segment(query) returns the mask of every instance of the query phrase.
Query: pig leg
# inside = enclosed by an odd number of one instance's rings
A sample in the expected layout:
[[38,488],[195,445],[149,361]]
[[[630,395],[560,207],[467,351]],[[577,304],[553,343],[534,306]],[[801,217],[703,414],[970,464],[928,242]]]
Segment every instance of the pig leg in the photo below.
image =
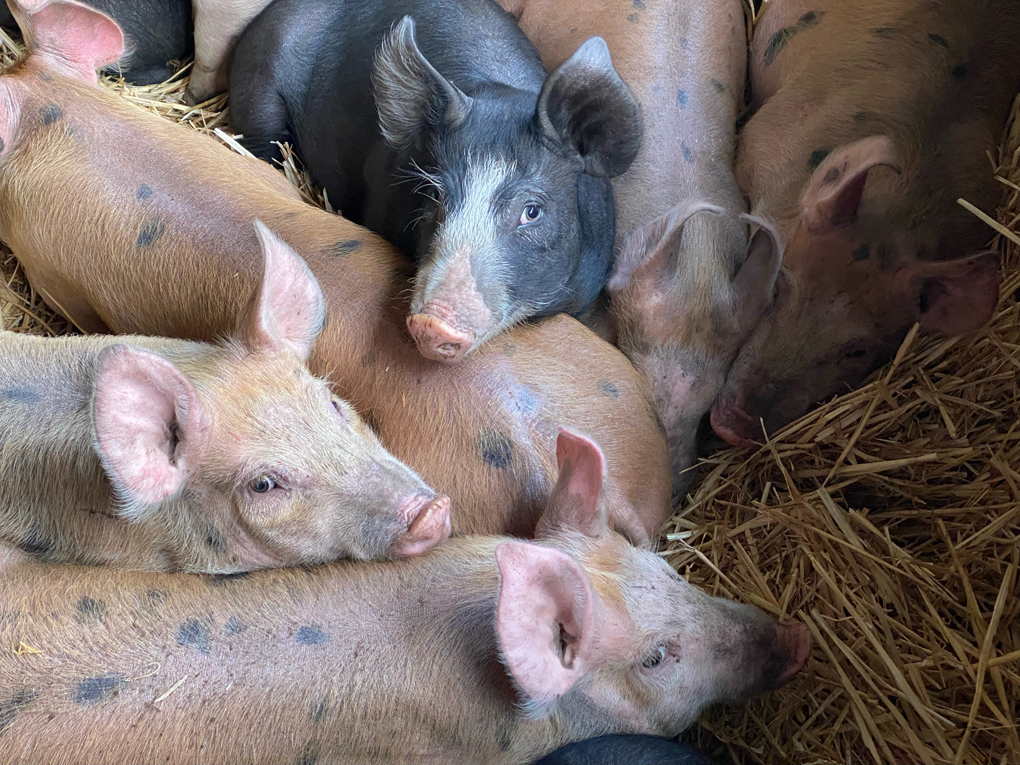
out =
[[186,98],[190,104],[198,104],[227,89],[227,58],[237,38],[252,19],[268,4],[270,0],[193,0],[195,55],[191,78],[187,89]]
[[21,265],[31,286],[51,309],[68,319],[81,330],[87,333],[110,334],[110,329],[78,291],[55,272],[44,268],[37,268],[22,261]]

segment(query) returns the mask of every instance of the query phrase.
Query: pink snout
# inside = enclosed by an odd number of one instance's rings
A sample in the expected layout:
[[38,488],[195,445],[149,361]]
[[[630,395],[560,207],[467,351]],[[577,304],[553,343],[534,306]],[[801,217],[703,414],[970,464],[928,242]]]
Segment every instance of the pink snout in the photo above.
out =
[[405,504],[401,512],[408,520],[408,529],[405,535],[399,539],[393,548],[393,556],[398,557],[411,557],[428,551],[449,537],[451,533],[450,507],[452,502],[449,497],[432,497],[417,495]]
[[446,361],[455,361],[463,357],[471,348],[475,339],[475,332],[459,325],[456,315],[451,311],[439,311],[436,306],[429,304],[419,313],[407,317],[407,326],[422,355],[433,360]]
[[799,622],[782,622],[777,625],[777,641],[779,648],[786,656],[787,660],[774,682],[773,689],[781,687],[791,680],[805,665],[810,654],[812,646],[812,642],[809,630],[805,625]]
[[730,445],[736,447],[745,447],[752,446],[762,438],[761,424],[738,405],[734,404],[724,406],[718,403],[711,409],[710,420],[713,431]]

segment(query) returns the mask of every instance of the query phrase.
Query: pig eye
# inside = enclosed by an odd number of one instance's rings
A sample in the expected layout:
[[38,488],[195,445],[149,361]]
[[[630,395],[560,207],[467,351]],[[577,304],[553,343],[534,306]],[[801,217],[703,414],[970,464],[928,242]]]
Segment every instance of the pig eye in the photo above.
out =
[[537,222],[543,217],[543,209],[538,205],[534,204],[530,204],[525,206],[520,217],[519,222],[519,226],[526,226]]
[[651,653],[642,660],[642,666],[647,669],[652,669],[660,665],[666,656],[666,649],[664,645],[659,645]]
[[867,353],[866,349],[860,348],[851,351],[845,354],[846,358],[852,358],[852,359],[864,357]]
[[254,493],[262,494],[268,492],[277,486],[274,480],[267,475],[263,474],[253,479],[249,482],[249,487]]

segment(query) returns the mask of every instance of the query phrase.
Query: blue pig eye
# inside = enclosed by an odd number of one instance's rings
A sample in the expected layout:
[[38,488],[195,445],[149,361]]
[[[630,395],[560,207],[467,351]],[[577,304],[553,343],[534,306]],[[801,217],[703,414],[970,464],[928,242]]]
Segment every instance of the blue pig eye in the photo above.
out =
[[541,206],[530,204],[524,208],[519,220],[519,225],[524,226],[535,223],[542,218],[543,212]]
[[265,493],[276,487],[276,485],[272,478],[264,474],[256,477],[249,482],[249,486],[254,493]]

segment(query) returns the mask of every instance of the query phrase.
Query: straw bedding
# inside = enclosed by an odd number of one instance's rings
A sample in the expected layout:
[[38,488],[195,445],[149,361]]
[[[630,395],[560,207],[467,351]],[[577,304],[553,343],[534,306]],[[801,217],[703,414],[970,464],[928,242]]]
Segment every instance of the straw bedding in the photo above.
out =
[[[686,737],[738,763],[1020,763],[1020,384],[1020,95],[996,157],[990,157],[1003,191],[993,242],[1004,254],[1004,277],[998,311],[988,328],[965,338],[908,335],[895,359],[859,389],[830,401],[779,432],[757,451],[719,450],[702,461],[694,491],[664,528],[661,554],[692,581],[714,593],[751,602],[776,615],[804,620],[813,633],[816,648],[804,674],[783,690],[754,703],[711,711]],[[0,251],[0,320],[5,330],[50,335],[65,334],[72,329],[34,294],[7,248]],[[106,78],[103,83],[143,107],[231,143],[222,96],[194,109],[182,104],[184,71],[166,85],[136,89]],[[313,202],[328,207],[291,160],[284,169]],[[1,64],[20,53],[16,42],[4,37]]]

